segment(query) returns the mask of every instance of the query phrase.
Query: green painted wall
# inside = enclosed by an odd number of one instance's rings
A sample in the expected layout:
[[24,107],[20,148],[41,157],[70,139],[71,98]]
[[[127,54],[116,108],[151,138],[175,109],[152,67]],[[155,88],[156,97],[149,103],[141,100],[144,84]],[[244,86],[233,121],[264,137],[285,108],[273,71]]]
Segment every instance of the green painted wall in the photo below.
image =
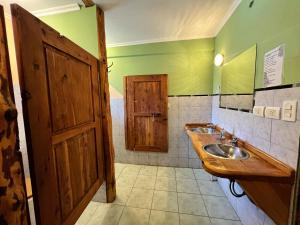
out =
[[254,84],[256,64],[256,51],[257,47],[255,45],[249,49],[248,49],[227,63],[223,65],[222,69],[221,82],[221,94],[252,94],[254,91]]
[[[265,53],[271,49],[283,43],[286,43],[286,55],[284,67],[284,84],[300,83],[300,43],[299,39],[300,35],[300,0],[256,0],[252,8],[249,8],[249,0],[242,0],[242,2],[217,36],[215,42],[216,53],[222,52],[225,57],[225,61],[228,61],[235,56],[257,43],[258,49],[255,85],[257,89],[263,87],[263,58]],[[213,89],[214,93],[217,93],[220,82],[222,67],[218,68],[214,67],[214,80]]]
[[79,11],[70,12],[66,13],[53,15],[42,17],[40,19],[59,32],[63,35],[71,40],[78,45],[86,50],[93,55],[98,58],[98,43],[96,13],[96,7],[83,8]]
[[123,77],[127,75],[165,74],[168,74],[168,91],[169,95],[189,95],[212,94],[212,89],[213,79],[212,75],[213,71],[214,45],[214,39],[196,39],[198,40],[181,41],[167,42],[118,47],[108,48],[108,57],[109,63],[113,62],[114,64],[109,75],[109,79],[110,83],[118,92],[123,93]]

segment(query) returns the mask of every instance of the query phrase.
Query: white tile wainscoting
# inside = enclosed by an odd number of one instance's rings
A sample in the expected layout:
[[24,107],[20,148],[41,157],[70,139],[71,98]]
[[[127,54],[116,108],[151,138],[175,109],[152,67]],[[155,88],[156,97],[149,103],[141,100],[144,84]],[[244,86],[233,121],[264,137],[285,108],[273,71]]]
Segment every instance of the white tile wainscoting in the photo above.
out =
[[[293,122],[257,117],[250,113],[243,112],[219,108],[219,96],[214,96],[212,100],[212,122],[224,128],[230,132],[234,132],[235,135],[245,140],[281,161],[297,169],[299,137],[300,135],[300,87],[295,87],[293,88],[288,88],[275,90],[257,91],[255,97],[255,105],[262,106],[275,106],[282,107],[283,100],[298,100],[298,106],[297,121]],[[233,197],[229,191],[228,184],[228,180],[224,179],[218,179],[219,183],[223,189],[227,197],[236,211],[241,220],[244,225],[274,225],[273,221],[261,210],[251,203],[247,197],[237,198]]]
[[169,148],[168,153],[137,152],[135,152],[126,150],[125,145],[124,120],[124,102],[122,98],[116,99],[111,99],[111,106],[113,134],[114,146],[115,148],[116,162],[125,163],[150,165],[163,166],[172,166],[196,168],[200,168],[201,164],[199,158],[195,153],[184,130],[184,125],[187,123],[211,122],[212,96],[191,96],[189,97],[168,97],[169,106],[168,113],[169,143]]

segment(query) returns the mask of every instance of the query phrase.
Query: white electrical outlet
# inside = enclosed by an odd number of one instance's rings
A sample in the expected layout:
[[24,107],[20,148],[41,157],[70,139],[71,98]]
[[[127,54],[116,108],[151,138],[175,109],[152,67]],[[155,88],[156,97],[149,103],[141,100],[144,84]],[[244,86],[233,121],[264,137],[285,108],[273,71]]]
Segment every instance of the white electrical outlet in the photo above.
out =
[[282,113],[282,120],[289,121],[296,121],[297,109],[297,100],[293,100],[295,101],[285,101],[283,102]]
[[265,110],[265,106],[254,106],[253,111],[253,113],[255,116],[264,117]]
[[276,119],[280,119],[280,114],[281,108],[279,107],[266,107],[265,112],[265,117],[267,118]]

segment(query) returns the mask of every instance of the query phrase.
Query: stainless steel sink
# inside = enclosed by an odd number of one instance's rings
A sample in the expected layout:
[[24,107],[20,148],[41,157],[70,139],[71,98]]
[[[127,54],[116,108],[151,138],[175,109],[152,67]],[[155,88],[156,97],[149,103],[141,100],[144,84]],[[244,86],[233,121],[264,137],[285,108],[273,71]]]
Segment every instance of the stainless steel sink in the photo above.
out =
[[196,128],[191,128],[189,129],[193,132],[196,132],[204,134],[212,134],[219,133],[213,128],[208,128],[198,127],[194,127]]
[[233,159],[238,160],[245,159],[249,158],[249,153],[245,150],[238,147],[230,146],[232,145],[220,144],[210,144],[203,147],[203,148],[207,153],[216,157],[218,157],[226,159]]

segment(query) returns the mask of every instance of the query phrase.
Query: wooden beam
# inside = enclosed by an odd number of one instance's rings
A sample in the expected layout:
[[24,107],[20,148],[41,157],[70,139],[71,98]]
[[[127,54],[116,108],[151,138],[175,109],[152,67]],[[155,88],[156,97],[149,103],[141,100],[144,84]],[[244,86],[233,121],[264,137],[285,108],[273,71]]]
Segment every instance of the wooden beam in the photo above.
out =
[[96,4],[92,1],[94,0],[82,0],[83,4],[84,2],[85,7],[90,7],[95,5]]
[[98,40],[98,47],[100,63],[99,67],[100,71],[100,77],[101,85],[100,83],[101,90],[100,90],[102,106],[102,116],[103,137],[105,157],[105,164],[106,186],[106,192],[107,202],[112,202],[115,200],[116,196],[115,170],[114,165],[114,149],[112,135],[112,123],[110,107],[110,99],[108,79],[107,63],[107,59],[105,39],[104,13],[101,8],[97,7],[97,18]]

